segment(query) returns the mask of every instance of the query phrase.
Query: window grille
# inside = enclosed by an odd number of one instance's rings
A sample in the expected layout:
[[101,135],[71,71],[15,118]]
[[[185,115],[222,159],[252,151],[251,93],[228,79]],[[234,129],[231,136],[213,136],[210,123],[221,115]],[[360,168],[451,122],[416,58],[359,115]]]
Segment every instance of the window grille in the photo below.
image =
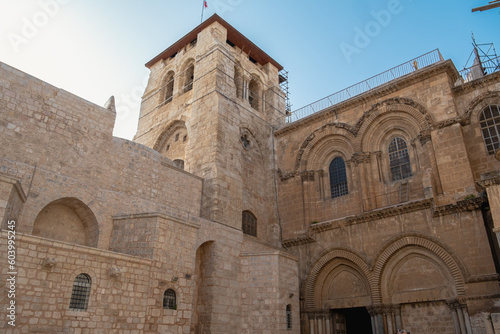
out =
[[347,182],[346,169],[344,160],[340,157],[336,157],[331,163],[329,169],[331,194],[332,198],[342,196],[348,194],[348,187]]
[[400,180],[411,176],[411,167],[407,145],[404,139],[397,137],[390,142],[389,147],[389,155],[390,167],[392,179],[394,181]]
[[91,287],[91,278],[86,274],[81,274],[77,275],[73,283],[73,286],[69,309],[75,311],[85,311],[87,310],[90,293]]
[[242,216],[242,227],[243,233],[256,237],[257,235],[257,220],[255,216],[249,211],[243,211]]
[[494,154],[500,147],[500,105],[490,105],[483,109],[480,115],[480,125],[481,131],[487,151],[489,155]]
[[292,313],[291,306],[289,303],[286,307],[286,323],[287,329],[292,329]]
[[173,289],[168,289],[164,292],[163,299],[163,308],[166,309],[176,309],[176,296],[175,291],[171,290]]

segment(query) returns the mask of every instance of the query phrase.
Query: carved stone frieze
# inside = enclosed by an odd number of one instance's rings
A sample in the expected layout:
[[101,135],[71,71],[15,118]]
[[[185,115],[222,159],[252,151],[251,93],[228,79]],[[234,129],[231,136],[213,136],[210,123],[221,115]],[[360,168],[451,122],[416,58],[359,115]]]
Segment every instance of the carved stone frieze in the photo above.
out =
[[459,201],[455,204],[443,205],[444,206],[435,207],[433,213],[433,217],[443,216],[456,213],[476,210],[480,209],[484,201],[483,197],[477,197],[475,198]]

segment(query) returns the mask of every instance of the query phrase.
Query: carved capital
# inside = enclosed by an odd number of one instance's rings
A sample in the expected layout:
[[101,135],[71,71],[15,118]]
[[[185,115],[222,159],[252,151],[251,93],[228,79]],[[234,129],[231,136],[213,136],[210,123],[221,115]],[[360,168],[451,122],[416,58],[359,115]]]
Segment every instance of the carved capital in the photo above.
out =
[[420,142],[423,147],[427,142],[431,142],[432,140],[431,134],[430,130],[424,130],[420,132],[420,133],[417,137],[417,138]]
[[300,175],[302,179],[302,181],[314,181],[315,179],[315,171],[304,171],[300,173]]

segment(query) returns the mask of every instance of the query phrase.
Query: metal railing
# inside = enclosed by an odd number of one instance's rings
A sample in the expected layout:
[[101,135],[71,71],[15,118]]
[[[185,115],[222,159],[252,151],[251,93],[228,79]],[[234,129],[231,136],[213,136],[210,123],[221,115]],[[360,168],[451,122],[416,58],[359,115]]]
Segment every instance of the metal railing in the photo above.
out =
[[500,71],[500,57],[494,57],[496,58],[489,59],[485,61],[484,60],[479,64],[475,64],[468,68],[466,68],[459,72],[462,80],[462,83],[466,83],[479,78],[485,75]]
[[390,81],[398,78],[422,68],[443,60],[438,48],[432,51],[404,63],[377,75],[358,83],[344,89],[290,113],[287,118],[287,123],[291,123],[305,117],[361,94]]

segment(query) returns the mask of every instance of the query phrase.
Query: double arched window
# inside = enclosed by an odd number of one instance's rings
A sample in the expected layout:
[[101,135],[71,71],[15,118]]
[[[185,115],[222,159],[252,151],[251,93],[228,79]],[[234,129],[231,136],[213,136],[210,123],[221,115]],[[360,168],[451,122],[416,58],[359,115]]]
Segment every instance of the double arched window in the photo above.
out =
[[405,140],[399,137],[394,137],[391,141],[388,148],[389,159],[391,176],[393,181],[404,179],[411,176],[411,167],[407,144]]
[[348,194],[348,189],[346,172],[346,168],[344,160],[340,157],[336,157],[330,164],[329,169],[331,194],[332,198],[343,196]]
[[500,147],[500,105],[489,105],[482,110],[480,114],[480,119],[479,119],[481,131],[486,148],[489,155],[494,154]]
[[91,285],[91,279],[89,275],[82,273],[75,277],[73,284],[72,293],[70,302],[69,309],[73,311],[86,311],[88,307],[88,303],[90,295]]

